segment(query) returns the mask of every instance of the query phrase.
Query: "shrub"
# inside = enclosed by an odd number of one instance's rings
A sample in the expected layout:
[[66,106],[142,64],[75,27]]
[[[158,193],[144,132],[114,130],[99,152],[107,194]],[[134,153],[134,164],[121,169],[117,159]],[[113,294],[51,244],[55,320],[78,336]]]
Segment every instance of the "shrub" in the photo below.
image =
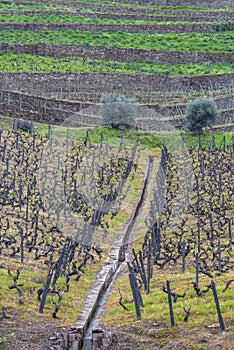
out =
[[34,124],[33,122],[28,120],[14,119],[13,125],[13,129],[16,130],[20,129],[21,130],[27,132],[29,132],[31,135],[34,131]]
[[231,21],[227,22],[223,22],[219,24],[218,23],[215,27],[216,32],[221,32],[230,31],[234,30],[234,21]]
[[135,100],[127,98],[124,96],[117,95],[112,93],[109,93],[102,95],[101,100],[100,113],[103,119],[102,122],[103,125],[115,128],[131,128],[135,126],[136,116],[136,105]]
[[216,106],[213,101],[207,98],[199,98],[193,101],[192,101],[187,104],[186,115],[186,129],[192,132],[201,133],[203,128],[206,127],[210,127],[214,125],[215,121],[218,116],[218,111]]

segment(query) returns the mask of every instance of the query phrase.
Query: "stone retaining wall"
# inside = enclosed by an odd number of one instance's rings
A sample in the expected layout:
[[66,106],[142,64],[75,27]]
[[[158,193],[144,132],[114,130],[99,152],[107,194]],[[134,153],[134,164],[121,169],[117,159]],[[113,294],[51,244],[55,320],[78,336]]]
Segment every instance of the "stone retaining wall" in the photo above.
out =
[[[160,117],[177,116],[181,114],[185,114],[186,109],[186,105],[185,104],[181,105],[176,104],[172,106],[163,106],[159,105],[150,105],[145,107],[147,107],[154,110],[157,114]],[[216,105],[219,110],[225,110],[234,108],[234,95],[232,96],[222,97],[221,94],[219,98],[213,99]]]
[[23,54],[21,53],[43,56],[55,57],[60,58],[72,56],[101,60],[124,62],[128,62],[144,60],[160,63],[175,63],[179,64],[188,63],[220,63],[233,62],[233,52],[218,52],[214,53],[185,51],[170,51],[154,50],[132,49],[127,49],[114,47],[94,46],[84,46],[62,45],[37,44],[33,45],[27,44],[16,45],[10,44],[0,43],[0,52],[8,53]]
[[[0,103],[20,111],[34,111],[40,114],[46,114],[52,110],[56,110],[60,113],[64,112],[70,115],[79,112],[84,109],[93,106],[97,106],[98,102],[71,101],[59,99],[48,98],[31,95],[3,90],[0,90]],[[163,117],[174,116],[185,113],[186,105],[184,104],[177,104],[170,106],[163,106],[160,104],[144,104],[139,107],[142,109],[140,113],[144,113],[144,108],[148,108],[154,111],[159,117]],[[230,109],[234,107],[234,95],[224,97],[220,96],[214,99],[218,109]]]
[[[19,118],[31,120],[38,122],[43,122],[47,124],[61,125],[69,127],[92,126],[101,125],[101,120],[99,117],[86,115],[78,114],[80,110],[91,106],[93,104],[85,103],[64,101],[26,95],[14,92],[4,91],[0,91],[0,112],[2,115],[9,116],[13,118]],[[154,118],[140,117],[137,121],[137,128],[148,130],[165,130],[169,131],[174,129],[183,127],[185,119],[176,117],[169,120],[162,119],[171,114],[177,116],[178,111],[176,106],[171,107],[158,107],[158,117]],[[234,123],[234,119],[233,110],[221,112],[220,117],[217,121],[217,124]],[[227,103],[231,103],[229,98],[219,100],[217,104],[219,109],[227,107]],[[184,106],[181,107],[181,112],[184,112]]]
[[112,73],[0,73],[1,86],[2,90],[10,90],[19,91],[31,94],[40,94],[46,96],[47,93],[59,94],[61,90],[66,94],[72,91],[79,92],[91,92],[100,94],[104,92],[116,91],[133,96],[137,93],[143,96],[152,93],[172,92],[173,93],[177,92],[208,90],[233,89],[234,83],[234,73],[226,74],[195,76],[173,76],[158,74],[160,75],[134,74]]
[[[34,14],[42,16],[47,15],[58,15],[80,16],[88,18],[97,19],[127,20],[137,20],[161,22],[171,21],[190,22],[225,22],[234,20],[234,12],[218,12],[200,11],[196,12],[192,11],[171,11],[171,15],[169,15],[167,10],[150,10],[148,13],[147,8],[142,9],[140,13],[133,13],[131,7],[130,9],[126,9],[124,13],[120,13],[119,8],[116,12],[110,13],[100,13],[94,10],[95,11],[90,13],[88,9],[87,12],[80,11],[82,12],[55,11],[31,10],[21,10],[0,11],[0,15],[8,14],[13,15],[15,14],[20,15],[27,15]],[[156,16],[152,15],[155,14]]]
[[[189,0],[185,1],[177,0],[120,0],[119,3],[130,4],[145,6],[182,6],[195,7],[218,8],[232,8],[232,0],[195,0],[193,1]],[[106,8],[109,7],[119,8],[126,12],[126,7],[106,5],[100,2],[93,3],[81,2],[74,3],[73,6],[77,8],[81,8],[88,7],[88,8],[95,7],[93,8],[100,7]],[[51,0],[50,3],[64,5],[71,5],[71,2],[64,0]],[[28,1],[17,1],[17,0],[13,2],[18,5],[28,5]],[[12,4],[12,1],[5,0],[3,4]],[[48,3],[48,0],[40,0],[40,3]],[[133,10],[140,10],[133,7],[129,7]]]
[[142,24],[137,25],[131,24],[90,24],[68,23],[36,23],[31,22],[23,23],[0,22],[0,30],[29,30],[33,31],[38,30],[48,30],[52,31],[59,30],[72,30],[79,31],[102,32],[118,32],[141,33],[151,34],[158,33],[173,33],[196,32],[205,33],[210,32],[210,33],[214,32],[215,28],[215,24],[151,24],[146,25]]
[[[2,82],[2,86],[7,85],[10,90],[15,89],[18,83],[18,90],[22,92],[6,91],[2,90],[0,94],[0,110],[2,115],[62,125],[66,121],[72,122],[71,126],[100,125],[100,118],[96,118],[95,116],[85,115],[85,111],[78,115],[77,112],[88,107],[95,105],[95,103],[76,102],[60,100],[55,98],[46,98],[46,91],[59,95],[62,86],[64,93],[69,93],[71,86],[76,86],[76,92],[96,92],[100,96],[101,92],[114,91],[133,95],[141,93],[141,99],[145,95],[165,92],[173,93],[193,90],[208,90],[233,88],[233,82],[234,74],[196,77],[173,77],[161,75],[152,76],[140,75],[114,74],[91,74],[87,73],[73,74],[44,74],[36,73],[32,75],[28,73],[17,74],[13,73],[2,74],[0,76]],[[181,128],[183,121],[177,118],[169,121],[159,119],[169,115],[178,115],[184,113],[184,105],[179,106],[163,107],[159,105],[150,106],[145,107],[154,108],[158,118],[151,119],[147,118],[138,119],[138,127],[150,130],[168,130],[175,127]],[[219,109],[230,109],[226,112],[222,112],[221,124],[230,123],[233,121],[233,110],[231,110],[233,102],[233,96],[222,98],[221,96],[217,101]],[[35,96],[31,94],[35,90],[40,92],[43,96]]]
[[224,7],[231,8],[232,8],[233,4],[232,0],[222,0],[224,1],[218,0],[192,0],[194,1],[188,0],[183,0],[185,1],[177,0],[126,0],[119,0],[118,2],[131,4],[135,4],[149,6],[182,6],[197,7],[226,8]]
[[[176,118],[168,120],[150,119],[138,119],[137,124],[140,130],[141,129],[149,131],[172,131],[176,129],[180,129],[184,127],[185,121],[186,120],[182,117],[183,118]],[[234,125],[234,119],[233,110],[231,111],[221,111],[218,120],[217,120],[215,125],[232,124]]]
[[39,97],[31,95],[25,95],[20,93],[1,90],[0,93],[0,110],[1,114],[15,118],[21,118],[35,121],[40,122],[55,124],[61,124],[65,120],[69,119],[72,114],[76,113],[82,109],[89,107],[92,104],[88,103],[80,102],[64,101],[42,97]]

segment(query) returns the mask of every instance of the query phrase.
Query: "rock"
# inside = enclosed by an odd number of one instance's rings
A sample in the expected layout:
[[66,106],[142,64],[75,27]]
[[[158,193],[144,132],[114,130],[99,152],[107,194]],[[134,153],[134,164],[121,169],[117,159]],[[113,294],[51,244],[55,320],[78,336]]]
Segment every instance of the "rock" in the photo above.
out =
[[152,326],[155,327],[159,327],[159,324],[155,323],[153,323]]
[[215,323],[211,325],[208,325],[207,327],[212,329],[215,328],[219,328],[219,323]]
[[49,340],[53,341],[58,339],[55,337],[51,337],[50,336]]

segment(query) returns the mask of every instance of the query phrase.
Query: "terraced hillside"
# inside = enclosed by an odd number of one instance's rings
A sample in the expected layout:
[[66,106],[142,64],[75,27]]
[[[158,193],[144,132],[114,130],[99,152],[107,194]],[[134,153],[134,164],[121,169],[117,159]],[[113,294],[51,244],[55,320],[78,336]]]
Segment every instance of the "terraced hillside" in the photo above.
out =
[[[76,349],[147,349],[157,348],[204,349],[222,347],[228,350],[232,347],[234,317],[233,296],[233,216],[234,42],[234,7],[229,0],[200,0],[188,1],[170,0],[68,1],[64,0],[16,1],[7,0],[0,3],[0,204],[1,208],[0,237],[0,348],[6,350],[30,348],[59,350]],[[137,116],[135,130],[126,131],[124,136],[119,132],[101,127],[100,98],[105,92],[115,92],[137,100]],[[199,139],[184,131],[186,102],[206,95],[215,101],[219,111],[219,117],[211,132],[217,132]],[[13,118],[35,121],[35,128],[31,134],[12,130]],[[225,333],[214,303],[215,290],[220,301]],[[174,303],[168,308],[170,282]],[[144,308],[139,305],[140,295],[143,296]],[[128,272],[135,287],[130,288]],[[172,325],[173,307],[176,326]]]
[[[73,106],[74,114],[69,116],[68,125],[100,125],[99,103],[101,92],[114,91],[136,97],[139,104],[137,126],[146,130],[167,130],[175,127],[182,128],[186,102],[198,96],[207,95],[216,100],[220,113],[217,128],[231,130],[233,126],[233,34],[234,12],[229,3],[210,3],[196,1],[191,8],[187,3],[166,2],[155,1],[148,4],[122,2],[74,1],[36,2],[28,1],[16,3],[7,1],[1,3],[0,14],[1,42],[0,49],[2,53],[0,60],[2,88],[1,103],[1,113],[6,116],[19,116],[26,113],[28,118],[36,118],[38,102],[41,106],[46,105],[48,101],[40,97],[53,99],[53,108],[50,101],[38,118],[53,123],[62,123],[67,117],[67,100],[77,102]],[[20,93],[11,95],[5,91],[12,91]]]

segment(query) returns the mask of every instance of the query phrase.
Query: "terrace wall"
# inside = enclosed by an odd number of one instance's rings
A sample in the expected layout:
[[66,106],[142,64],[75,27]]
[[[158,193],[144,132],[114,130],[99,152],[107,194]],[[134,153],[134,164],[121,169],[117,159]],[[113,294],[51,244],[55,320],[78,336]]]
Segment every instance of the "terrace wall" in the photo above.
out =
[[168,92],[202,90],[233,89],[234,83],[234,73],[226,74],[195,76],[172,76],[159,74],[155,75],[139,74],[107,73],[0,73],[0,77],[2,89],[19,91],[34,94],[48,96],[48,93],[53,94],[58,94],[61,90],[65,93],[73,91],[78,92],[92,92],[100,94],[103,92],[112,91],[114,90],[133,95],[137,93],[141,94],[142,96],[157,92]]
[[[80,14],[76,12],[60,11],[26,10],[21,10],[0,11],[0,15],[8,14],[15,15],[13,14],[23,15],[34,15],[34,14],[42,16],[47,15],[63,15],[76,16],[80,15],[83,17],[95,19],[127,20],[134,20],[153,21],[162,22],[171,21],[200,22],[209,22],[213,21],[215,22],[234,21],[234,12],[223,12],[195,11],[180,11],[182,10],[172,11],[169,15],[167,10],[150,10],[146,8],[142,9],[141,13],[132,13],[132,8],[129,12],[119,13],[119,7],[117,13],[110,13],[88,12],[83,12],[83,10]],[[156,15],[158,16],[153,16],[153,14]]]
[[8,53],[23,54],[21,53],[43,56],[55,57],[59,58],[75,56],[93,59],[123,62],[128,62],[144,60],[160,63],[175,63],[179,64],[188,63],[220,63],[233,62],[233,52],[221,52],[211,53],[207,52],[173,51],[152,50],[136,49],[129,49],[113,47],[97,46],[83,46],[67,45],[31,44],[12,45],[12,44],[0,43],[0,52]]
[[[90,115],[83,115],[76,112],[91,106],[91,103],[72,102],[33,96],[31,95],[25,95],[20,93],[1,90],[0,95],[0,114],[14,118],[21,118],[49,124],[62,125],[72,127],[76,127],[88,125],[100,125],[102,120],[98,117]],[[177,116],[168,120],[162,119],[164,117],[177,112],[176,106],[167,108],[159,107],[157,111],[158,113],[158,118],[150,118],[142,116],[137,121],[137,127],[147,130],[163,130],[169,131],[178,128],[182,128],[184,124],[184,119]],[[234,124],[234,116],[231,110],[229,111],[221,111],[220,116],[217,121],[218,124]],[[230,101],[227,99],[221,99],[217,104],[219,108],[225,108]],[[184,107],[183,105],[180,112],[184,112]]]
[[[59,99],[48,98],[24,94],[10,91],[2,90],[0,93],[0,103],[11,108],[16,109],[20,112],[21,111],[33,111],[41,115],[48,114],[51,110],[55,110],[59,113],[65,112],[65,115],[60,119],[65,121],[65,118],[69,118],[71,114],[73,114],[92,106],[97,106],[99,102],[92,102],[70,101]],[[138,112],[143,115],[145,111],[144,107],[154,111],[158,118],[162,118],[170,116],[177,116],[180,114],[185,114],[186,106],[185,104],[168,106],[163,106],[160,104],[143,104],[139,107]],[[223,97],[221,96],[213,100],[219,110],[231,110],[234,106],[234,96],[229,96]],[[148,118],[146,115],[146,119]]]
[[[193,0],[195,1],[187,0],[182,1],[180,0],[125,0],[121,0],[117,2],[122,2],[126,4],[130,4],[146,6],[182,6],[195,7],[218,8],[232,8],[232,0]],[[98,9],[102,8],[107,10],[115,9],[119,11],[120,9],[124,12],[129,9],[129,7],[107,5],[100,2],[93,3],[81,2],[74,3],[72,5],[78,9],[91,8],[98,8]],[[51,0],[50,3],[62,5],[67,5],[71,7],[71,2],[59,0]],[[18,1],[16,0],[15,3],[19,5],[28,5],[28,2]],[[138,12],[142,9],[131,7],[130,8],[132,12]],[[48,3],[48,0],[40,0],[41,3]],[[144,9],[144,11],[156,11],[153,9]],[[12,1],[4,1],[4,3],[12,4]]]
[[145,33],[149,34],[156,33],[173,33],[196,32],[206,33],[209,32],[214,32],[215,28],[214,24],[176,24],[147,24],[149,25],[141,24],[137,25],[131,24],[127,25],[121,24],[89,24],[67,23],[22,23],[0,22],[0,30],[33,30],[31,31],[40,30],[71,30],[81,31],[100,32],[118,32],[141,33]]
[[3,115],[8,116],[15,118],[20,118],[42,122],[56,124],[60,124],[66,119],[70,118],[71,114],[76,113],[83,109],[88,107],[93,104],[81,102],[76,102],[39,97],[31,95],[27,95],[16,92],[6,91],[2,90],[0,93],[0,111]]
[[[168,120],[162,120],[154,118],[155,119],[145,119],[141,118],[143,119],[138,119],[137,124],[137,126],[141,129],[147,130],[152,131],[150,130],[159,131],[170,131],[183,128],[185,123],[185,119],[183,118],[176,118]],[[222,124],[221,125],[225,124],[229,125],[230,124],[234,125],[234,117],[232,112],[225,111],[220,113],[220,116],[216,122],[216,125]],[[233,130],[233,126],[231,126],[229,130]]]
[[[159,104],[155,105],[146,105],[146,107],[150,107],[149,108],[154,110],[159,117],[177,116],[181,114],[185,114],[186,110],[186,106],[185,104],[181,105],[176,104],[172,106],[163,106]],[[213,99],[216,105],[219,110],[231,110],[234,106],[234,96],[230,96],[224,97],[220,96],[219,98],[215,99]]]
[[119,0],[118,2],[126,3],[131,4],[135,4],[149,6],[179,6],[200,7],[204,7],[225,8],[223,7],[231,8],[233,4],[231,0],[222,0],[224,1],[218,0],[193,0],[195,1],[187,0],[182,1],[180,0]]

